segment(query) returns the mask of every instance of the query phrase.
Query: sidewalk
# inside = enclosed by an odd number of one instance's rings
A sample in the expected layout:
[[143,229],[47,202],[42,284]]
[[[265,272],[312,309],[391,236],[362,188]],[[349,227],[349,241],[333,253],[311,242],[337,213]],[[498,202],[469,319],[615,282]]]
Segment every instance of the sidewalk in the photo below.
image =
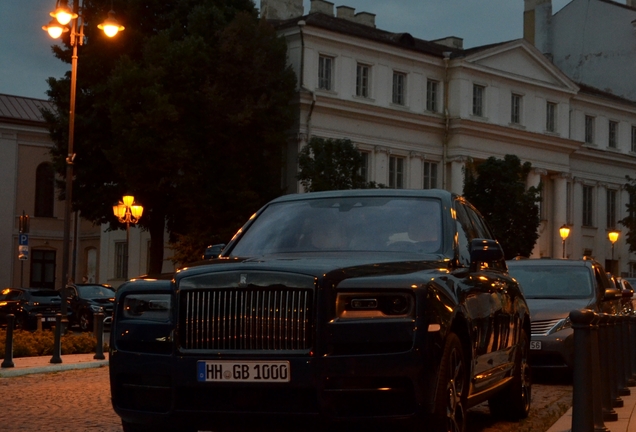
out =
[[[105,360],[98,360],[94,359],[95,353],[83,354],[61,355],[62,363],[50,363],[52,356],[23,357],[13,358],[14,367],[6,368],[0,368],[0,378],[6,378],[30,374],[39,373],[55,372],[67,370],[91,368],[106,366],[108,365],[108,353],[104,352]],[[0,360],[1,365],[4,360]]]
[[[636,387],[630,387],[631,395],[621,397],[624,403],[624,406],[619,408],[614,408],[614,410],[618,416],[618,421],[603,422],[608,432],[636,432]],[[572,425],[572,408],[570,408],[560,419],[547,430],[547,432],[570,432]]]

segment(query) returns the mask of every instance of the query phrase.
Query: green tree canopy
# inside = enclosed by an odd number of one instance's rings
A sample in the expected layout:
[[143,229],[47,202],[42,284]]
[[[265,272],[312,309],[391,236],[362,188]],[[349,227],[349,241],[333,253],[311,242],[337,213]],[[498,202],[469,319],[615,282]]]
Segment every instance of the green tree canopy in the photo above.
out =
[[[113,7],[126,30],[109,40],[95,27],[112,6],[101,1],[84,0],[86,44],[79,48],[75,132],[75,175],[72,204],[87,219],[97,223],[111,222],[117,227],[111,208],[124,193],[131,193],[145,209],[140,223],[151,235],[150,273],[160,271],[163,259],[164,227],[168,229],[180,260],[198,259],[207,244],[226,241],[257,208],[281,193],[281,169],[285,132],[293,123],[293,112],[290,103],[295,93],[296,80],[293,71],[286,64],[286,43],[265,20],[259,20],[252,0],[177,0],[170,2],[155,0],[115,0]],[[57,106],[57,113],[46,113],[55,145],[52,154],[58,174],[64,176],[67,151],[70,75],[60,79],[49,78],[49,97]],[[67,39],[65,45],[54,47],[55,56],[70,63],[72,51]]]
[[363,164],[363,158],[360,152],[349,139],[328,139],[313,137],[299,153],[298,159],[299,171],[297,177],[307,192],[367,188],[378,187],[374,182],[366,182],[361,172]]
[[626,176],[627,182],[624,186],[630,197],[630,199],[626,206],[628,213],[626,217],[619,221],[619,223],[627,228],[627,232],[625,236],[626,241],[629,246],[629,252],[636,252],[636,198],[636,179]]
[[540,201],[539,188],[533,187],[526,189],[526,181],[532,165],[528,162],[521,164],[519,157],[512,155],[506,155],[503,160],[491,157],[477,166],[467,165],[465,174],[464,195],[482,214],[494,232],[496,237],[503,247],[507,260],[519,255],[527,257],[531,254],[539,235],[537,230],[540,222],[538,203]]

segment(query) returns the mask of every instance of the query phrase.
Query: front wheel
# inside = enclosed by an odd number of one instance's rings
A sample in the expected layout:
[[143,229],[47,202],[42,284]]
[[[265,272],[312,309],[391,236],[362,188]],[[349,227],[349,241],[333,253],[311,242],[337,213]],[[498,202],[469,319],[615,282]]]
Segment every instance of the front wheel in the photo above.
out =
[[528,417],[530,409],[531,399],[531,370],[528,362],[529,350],[529,341],[525,331],[522,330],[515,358],[514,375],[508,387],[504,390],[489,400],[489,406],[492,414],[497,417],[513,421],[517,421],[524,418]]
[[466,420],[467,386],[468,382],[467,371],[467,366],[459,337],[451,332],[447,337],[441,362],[439,377],[436,393],[434,417],[434,432],[464,432]]

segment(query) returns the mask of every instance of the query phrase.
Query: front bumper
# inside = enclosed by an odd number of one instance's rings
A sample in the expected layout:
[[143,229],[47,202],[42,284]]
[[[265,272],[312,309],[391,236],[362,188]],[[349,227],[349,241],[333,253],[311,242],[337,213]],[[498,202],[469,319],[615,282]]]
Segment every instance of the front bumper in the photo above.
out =
[[[202,428],[213,427],[217,422],[250,416],[298,416],[319,417],[327,421],[377,419],[408,419],[431,411],[432,387],[436,384],[437,368],[421,355],[419,349],[406,352],[390,354],[314,358],[310,356],[285,357],[290,363],[291,381],[287,383],[225,383],[197,381],[197,361],[222,358],[215,356],[179,356],[131,353],[113,350],[110,355],[110,372],[112,399],[115,411],[125,420],[133,423],[190,424]],[[247,360],[244,355],[239,360]],[[266,360],[274,360],[270,355]],[[227,360],[233,357],[223,356]]]
[[[573,370],[574,352],[573,329],[568,328],[546,336],[531,335],[531,349],[529,353],[529,363],[533,369],[542,369],[546,370],[553,369],[562,369]],[[540,349],[533,348],[538,341],[542,345]]]

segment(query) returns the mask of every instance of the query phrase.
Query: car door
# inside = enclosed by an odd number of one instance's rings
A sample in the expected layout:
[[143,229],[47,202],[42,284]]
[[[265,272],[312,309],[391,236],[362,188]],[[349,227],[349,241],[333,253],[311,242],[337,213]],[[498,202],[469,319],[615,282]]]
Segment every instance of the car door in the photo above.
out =
[[[515,332],[511,330],[514,325],[512,313],[514,306],[508,293],[508,285],[511,281],[504,276],[500,269],[494,268],[481,268],[470,274],[466,281],[465,305],[473,335],[473,377],[484,377],[484,380],[473,379],[474,390],[482,390],[500,379],[509,367],[509,351],[513,345],[515,337]],[[463,234],[458,233],[460,247],[464,241],[460,239],[464,236],[468,244],[474,238],[492,238],[491,234],[475,210],[466,203],[458,201],[456,205],[456,215],[458,223],[458,231],[463,230]]]

